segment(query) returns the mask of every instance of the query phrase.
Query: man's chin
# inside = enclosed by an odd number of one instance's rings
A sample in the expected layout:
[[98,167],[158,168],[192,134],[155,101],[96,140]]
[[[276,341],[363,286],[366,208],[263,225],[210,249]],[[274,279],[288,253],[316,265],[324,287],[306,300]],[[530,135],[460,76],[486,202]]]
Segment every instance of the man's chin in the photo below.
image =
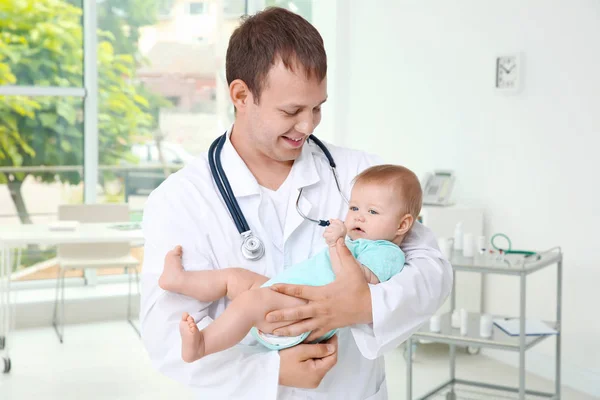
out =
[[278,161],[283,162],[292,162],[296,160],[300,156],[302,147],[298,149],[279,149],[275,155],[275,159]]

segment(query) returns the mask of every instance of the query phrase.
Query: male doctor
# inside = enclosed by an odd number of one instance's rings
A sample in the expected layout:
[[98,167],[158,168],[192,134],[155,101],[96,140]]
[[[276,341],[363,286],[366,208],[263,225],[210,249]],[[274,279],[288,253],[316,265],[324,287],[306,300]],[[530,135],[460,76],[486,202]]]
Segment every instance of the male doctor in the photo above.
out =
[[[304,189],[298,205],[304,214],[314,219],[344,218],[347,207],[338,191],[326,157],[318,147],[307,139],[321,121],[321,105],[327,100],[326,57],[321,36],[302,16],[274,7],[249,18],[231,35],[226,57],[226,73],[236,117],[221,154],[222,165],[241,209],[251,229],[265,244],[265,256],[255,262],[242,257],[240,235],[213,181],[206,154],[170,177],[149,196],[144,214],[145,253],[142,280],[141,324],[143,342],[155,367],[164,374],[193,388],[200,399],[289,399],[342,400],[387,399],[383,354],[403,342],[438,309],[450,291],[452,278],[450,266],[440,253],[431,232],[417,222],[402,247],[406,254],[406,265],[402,272],[387,282],[370,286],[357,273],[358,263],[340,245],[333,257],[343,270],[332,284],[316,288],[280,286],[278,296],[292,295],[310,300],[307,305],[295,309],[274,311],[265,318],[283,328],[277,334],[295,335],[310,329],[315,335],[342,327],[327,344],[304,344],[277,352],[264,349],[249,336],[235,347],[189,364],[182,362],[179,322],[183,313],[190,312],[202,330],[228,306],[228,299],[205,303],[160,289],[158,283],[165,254],[176,245],[184,246],[183,264],[186,270],[208,270],[238,266],[271,277],[291,265],[303,261],[325,247],[322,227],[301,217],[295,209],[299,190]],[[352,179],[361,171],[381,161],[362,152],[327,145],[337,165],[342,190],[348,198]]]

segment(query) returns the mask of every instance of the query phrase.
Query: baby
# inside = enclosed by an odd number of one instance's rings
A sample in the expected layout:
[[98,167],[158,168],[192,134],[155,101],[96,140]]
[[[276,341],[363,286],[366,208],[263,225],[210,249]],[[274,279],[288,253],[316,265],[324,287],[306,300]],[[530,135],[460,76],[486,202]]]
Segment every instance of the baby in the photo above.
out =
[[[184,313],[180,326],[182,341],[182,359],[187,362],[193,362],[207,355],[227,349],[239,343],[250,331],[257,340],[270,349],[284,349],[301,343],[309,336],[310,332],[294,337],[285,337],[268,334],[278,327],[265,322],[265,315],[274,310],[306,304],[304,300],[282,295],[266,288],[276,283],[287,283],[320,286],[333,282],[335,278],[327,248],[305,261],[289,267],[272,279],[241,268],[232,268],[204,271],[184,271],[181,261],[182,248],[178,246],[166,255],[164,270],[159,280],[160,288],[189,296],[203,302],[215,301],[225,296],[231,299],[231,303],[222,314],[203,330],[199,330],[194,320],[188,313]],[[366,282],[374,284],[386,281],[402,270],[405,260],[404,254],[399,246],[413,225],[420,212],[422,199],[422,193],[419,181],[413,172],[401,166],[391,165],[381,165],[367,169],[355,178],[345,222],[331,220],[323,235],[328,246],[334,246],[339,238],[349,237],[345,244],[361,266]],[[316,341],[328,340],[336,331],[331,331]]]

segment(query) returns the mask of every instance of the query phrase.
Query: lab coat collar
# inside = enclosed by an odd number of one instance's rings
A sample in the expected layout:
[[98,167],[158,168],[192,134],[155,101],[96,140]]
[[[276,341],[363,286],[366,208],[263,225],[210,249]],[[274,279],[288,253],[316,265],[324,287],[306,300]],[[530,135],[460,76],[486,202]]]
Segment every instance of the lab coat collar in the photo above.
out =
[[304,188],[320,182],[320,177],[316,165],[316,160],[314,159],[313,150],[316,145],[309,143],[304,143],[300,156],[294,162],[290,175],[293,187],[296,189]]
[[[295,230],[305,221],[296,210],[296,199],[301,188],[306,188],[319,182],[320,178],[316,164],[316,160],[313,151],[320,151],[314,143],[304,143],[301,154],[295,162],[290,173],[294,190],[289,199],[287,215],[284,228],[284,233],[283,242],[285,244]],[[304,192],[298,202],[298,206],[305,216],[309,214],[313,206]]]
[[258,182],[246,165],[232,144],[230,138],[233,127],[233,124],[226,133],[226,141],[224,144],[221,154],[221,160],[223,167],[233,191],[236,198],[260,194]]
[[[236,198],[260,194],[260,188],[256,179],[250,171],[230,141],[230,136],[233,128],[233,124],[226,133],[227,139],[222,149],[221,158],[222,164]],[[291,179],[292,188],[297,189],[308,187],[319,182],[320,178],[316,165],[316,161],[314,158],[313,151],[316,146],[312,143],[305,143],[299,156],[294,163],[288,179]],[[228,173],[228,171],[235,171],[235,173]]]

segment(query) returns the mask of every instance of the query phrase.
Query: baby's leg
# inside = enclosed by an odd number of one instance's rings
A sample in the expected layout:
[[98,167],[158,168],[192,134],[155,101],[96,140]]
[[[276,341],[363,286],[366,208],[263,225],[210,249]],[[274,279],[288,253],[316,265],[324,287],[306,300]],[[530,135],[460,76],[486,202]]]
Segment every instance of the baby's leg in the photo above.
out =
[[[306,301],[281,294],[267,288],[260,288],[243,292],[233,301],[219,317],[203,330],[199,331],[192,318],[185,315],[181,323],[181,330],[183,347],[182,352],[182,359],[187,362],[192,362],[210,354],[230,348],[239,343],[248,333],[252,327],[263,322],[266,314],[277,309],[294,307],[299,305],[306,304]],[[289,321],[271,325],[271,330],[282,326],[289,325]]]
[[198,328],[193,318],[188,313],[184,313],[179,328],[182,341],[182,359],[186,362],[190,363],[199,359],[203,356],[205,352],[204,337],[202,332]]
[[184,271],[181,259],[182,251],[181,246],[177,246],[176,248],[168,252],[165,258],[165,262],[163,272],[159,280],[159,285],[162,289],[178,293],[206,302],[215,301],[226,296],[232,299],[236,297],[244,291],[254,288],[260,287],[268,278],[248,270],[237,268],[230,268],[219,270],[197,271]]

